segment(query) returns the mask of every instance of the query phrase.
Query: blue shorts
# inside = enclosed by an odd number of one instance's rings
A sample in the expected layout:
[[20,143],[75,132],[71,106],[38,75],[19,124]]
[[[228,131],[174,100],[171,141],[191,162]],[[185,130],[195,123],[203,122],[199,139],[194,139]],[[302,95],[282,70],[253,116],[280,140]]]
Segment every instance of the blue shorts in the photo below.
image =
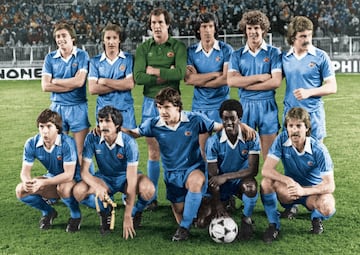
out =
[[77,132],[81,131],[90,127],[90,123],[88,117],[88,104],[84,103],[76,105],[67,106],[54,103],[52,103],[50,107],[50,109],[60,114],[62,118],[62,122],[63,131],[66,132]]
[[[324,139],[326,136],[326,128],[325,111],[323,106],[322,106],[317,109],[317,110],[313,112],[309,112],[311,124],[311,136],[312,136],[317,139],[320,140]],[[283,122],[284,124],[286,114],[290,109],[291,108],[284,108],[283,118]],[[286,127],[283,128],[286,129]]]
[[240,101],[242,105],[243,109],[243,115],[241,119],[242,122],[257,130],[260,136],[263,135],[268,135],[277,134],[280,128],[278,117],[278,108],[275,99],[257,100],[250,100],[242,98]]
[[210,120],[214,120],[215,122],[222,123],[222,119],[220,117],[219,110],[191,110],[194,112],[203,114],[209,118]]
[[283,208],[288,209],[292,208],[294,205],[301,204],[308,210],[310,211],[308,207],[307,209],[306,203],[308,196],[305,196],[301,197],[293,202],[293,203],[290,204],[286,204],[280,203]]
[[108,187],[110,191],[110,196],[116,194],[114,193],[120,192],[125,193],[125,186],[127,182],[126,175],[126,174],[114,177],[115,176],[106,176],[99,172],[99,171],[94,174],[94,175],[104,181]]
[[[185,186],[187,179],[191,172],[195,170],[194,168],[191,168],[185,171],[178,170],[180,171],[165,171],[164,174],[164,180],[166,187],[166,198],[172,203],[180,203],[185,201],[185,198],[188,191]],[[207,182],[208,184],[207,178],[206,178],[202,190],[202,191],[203,196],[206,192],[207,188]],[[204,173],[206,177],[207,177],[208,176]]]
[[[81,181],[81,177],[80,172],[78,172],[76,171],[74,176],[73,179],[76,183],[80,182]],[[43,177],[51,179],[49,178],[55,178],[53,177],[57,176],[51,173],[47,172],[47,173],[43,175]]]
[[145,122],[148,119],[159,116],[159,113],[156,104],[155,99],[150,98],[148,97],[144,97],[142,108],[142,118],[141,123]]
[[226,201],[230,199],[233,195],[238,195],[240,190],[241,181],[243,180],[239,179],[233,179],[235,180],[230,180],[226,182],[222,185],[220,187],[220,197],[221,201]]
[[[136,128],[136,122],[134,108],[132,107],[125,110],[119,110],[121,113],[123,118],[123,122],[122,126],[128,129],[132,129]],[[100,107],[96,106],[96,114],[95,116],[97,125],[98,125],[97,118],[97,114],[100,109],[104,107],[105,106]]]

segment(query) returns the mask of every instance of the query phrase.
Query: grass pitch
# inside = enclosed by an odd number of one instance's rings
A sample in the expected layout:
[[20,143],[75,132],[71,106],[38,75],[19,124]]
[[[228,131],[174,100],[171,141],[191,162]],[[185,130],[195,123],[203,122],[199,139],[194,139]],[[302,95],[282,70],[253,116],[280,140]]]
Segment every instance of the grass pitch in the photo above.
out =
[[[21,167],[23,146],[27,138],[37,133],[35,120],[38,114],[50,105],[49,94],[41,91],[40,81],[0,81],[0,88],[0,185],[1,189],[0,196],[1,209],[0,218],[0,254],[173,254],[332,254],[358,254],[360,249],[359,228],[358,184],[360,179],[360,173],[357,169],[359,156],[360,132],[359,126],[360,112],[359,86],[358,85],[359,75],[337,75],[338,93],[324,98],[327,120],[327,130],[328,136],[325,141],[335,165],[335,172],[337,212],[333,218],[324,222],[325,232],[318,236],[309,235],[308,231],[311,225],[308,212],[302,207],[298,218],[292,221],[282,219],[282,228],[279,240],[270,245],[263,244],[261,238],[267,224],[261,201],[258,201],[253,218],[256,224],[255,236],[253,240],[246,242],[237,242],[229,244],[217,244],[211,240],[206,229],[191,229],[191,237],[187,242],[174,243],[170,240],[177,227],[168,202],[165,198],[164,185],[161,180],[159,191],[160,209],[154,212],[143,212],[143,227],[138,231],[135,239],[125,241],[122,237],[122,226],[123,206],[117,207],[115,229],[111,235],[101,237],[98,230],[99,220],[94,210],[81,205],[83,219],[81,229],[77,234],[66,233],[65,229],[69,214],[67,209],[60,201],[55,206],[60,215],[54,222],[53,229],[41,232],[38,228],[40,213],[18,201],[15,196],[15,187],[20,180],[19,176]],[[142,86],[137,86],[133,91],[137,120],[139,124],[142,99]],[[182,84],[181,88],[185,111],[190,109],[193,88]],[[144,137],[138,141],[140,152],[140,169],[146,171],[147,150]],[[95,122],[95,96],[89,96],[89,116],[93,126]],[[285,85],[277,90],[277,101],[281,112]],[[39,175],[45,171],[40,164],[36,163],[32,172]],[[232,217],[240,223],[241,210],[239,208]],[[236,90],[232,90],[232,98],[237,98]],[[114,197],[120,205],[120,195]],[[237,200],[237,207],[242,204]]]

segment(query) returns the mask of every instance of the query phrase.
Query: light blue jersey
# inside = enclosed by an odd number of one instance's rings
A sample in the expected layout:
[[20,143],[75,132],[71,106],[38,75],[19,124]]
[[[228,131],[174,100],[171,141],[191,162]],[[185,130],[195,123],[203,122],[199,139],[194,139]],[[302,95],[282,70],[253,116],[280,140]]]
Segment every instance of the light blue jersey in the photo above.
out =
[[[67,60],[61,57],[60,50],[54,51],[46,55],[42,71],[42,75],[47,75],[55,79],[61,79],[72,78],[79,71],[88,73],[89,61],[89,56],[87,52],[76,47],[74,47],[71,57]],[[76,105],[87,102],[86,91],[86,79],[82,87],[74,89],[74,90],[64,93],[51,92],[51,96],[50,98],[52,102],[61,105],[69,106]]]
[[[125,78],[132,77],[133,61],[133,57],[128,53],[121,51],[120,52],[117,59],[111,62],[108,58],[107,60],[105,53],[100,54],[94,57],[90,61],[90,69],[88,77],[89,80],[97,80],[100,78],[116,79],[120,80]],[[121,91],[117,90],[106,94],[98,95],[97,100],[96,112],[96,116],[99,109],[109,105],[114,107],[121,111],[133,108],[134,101],[130,90],[125,91]]]
[[285,175],[292,178],[302,186],[311,186],[319,184],[322,180],[323,175],[331,174],[333,170],[333,163],[327,149],[324,144],[311,137],[307,137],[303,154],[299,153],[292,145],[291,140],[289,139],[286,131],[284,131],[276,138],[269,151],[268,156],[277,160],[281,160],[285,171]]
[[236,172],[242,169],[248,169],[248,158],[250,154],[260,154],[260,142],[258,134],[256,134],[256,139],[249,141],[244,141],[240,130],[239,134],[238,139],[234,145],[228,139],[225,131],[223,130],[219,132],[208,138],[206,145],[206,157],[208,163],[217,163],[219,171],[219,175],[225,173]]
[[310,113],[316,111],[321,107],[323,107],[323,102],[321,97],[311,97],[300,101],[296,99],[293,93],[294,90],[300,88],[309,89],[321,87],[325,79],[336,76],[332,66],[331,61],[327,54],[323,51],[313,46],[309,48],[309,49],[307,54],[301,58],[297,58],[294,54],[293,48],[291,48],[287,54],[283,54],[282,60],[283,64],[283,71],[286,81],[286,90],[284,100],[284,108],[289,109],[295,107],[301,107],[306,109]]
[[25,144],[24,148],[23,157],[23,162],[28,165],[32,165],[37,158],[41,163],[47,170],[47,174],[50,176],[55,176],[64,173],[64,165],[76,165],[74,179],[79,181],[80,173],[80,166],[78,162],[77,150],[75,142],[72,137],[65,134],[59,134],[56,139],[54,146],[49,150],[44,147],[44,143],[42,138],[40,134],[38,134],[33,137],[28,139]]
[[[262,42],[261,48],[256,54],[252,53],[247,45],[235,51],[231,56],[229,65],[228,72],[237,72],[244,76],[249,76],[259,74],[270,74],[276,72],[281,72],[282,68],[281,55],[281,51],[277,48],[265,43],[265,41]],[[273,99],[275,95],[275,90],[255,91],[239,88],[238,94],[240,99],[244,98],[254,100],[258,100]]]
[[108,177],[126,177],[126,170],[128,165],[138,165],[139,152],[137,144],[134,138],[120,131],[114,144],[110,147],[107,143],[103,138],[93,134],[94,133],[89,133],[86,137],[84,145],[83,155],[83,159],[89,161],[87,162],[91,162],[94,155],[99,169],[98,172],[102,175]]
[[[213,48],[209,54],[206,54],[202,49],[201,42],[191,45],[187,50],[188,57],[187,61],[187,65],[192,66],[196,69],[199,74],[205,73],[216,72],[223,72],[224,65],[229,63],[230,56],[233,51],[232,47],[224,42],[216,40]],[[224,100],[229,99],[229,88],[226,83],[222,86],[217,88],[194,87],[194,93],[192,101],[192,111],[203,110],[218,110],[221,104]]]
[[139,126],[138,131],[141,136],[151,137],[155,137],[159,144],[163,167],[165,172],[170,171],[185,171],[189,169],[197,169],[201,166],[204,166],[204,162],[200,152],[199,141],[199,134],[210,132],[214,127],[214,121],[202,115],[196,113],[181,111],[181,120],[178,126],[172,128],[168,126],[158,117],[147,120]]

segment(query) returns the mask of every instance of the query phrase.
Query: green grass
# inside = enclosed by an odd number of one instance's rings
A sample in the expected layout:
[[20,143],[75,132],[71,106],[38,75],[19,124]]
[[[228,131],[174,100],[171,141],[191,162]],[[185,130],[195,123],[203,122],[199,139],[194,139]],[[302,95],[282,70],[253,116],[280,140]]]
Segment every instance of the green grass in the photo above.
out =
[[[358,196],[360,174],[357,168],[358,164],[360,137],[359,125],[360,113],[360,106],[358,82],[360,75],[337,75],[338,93],[325,98],[328,136],[325,141],[335,164],[335,170],[337,213],[333,218],[325,222],[325,232],[319,236],[313,236],[307,233],[310,227],[309,214],[301,207],[299,216],[295,221],[283,220],[280,240],[270,245],[263,244],[261,236],[268,224],[259,199],[253,217],[256,223],[255,239],[245,243],[237,242],[225,245],[217,244],[210,240],[206,229],[191,229],[191,239],[182,243],[172,243],[170,239],[177,227],[168,203],[165,199],[164,184],[160,181],[160,209],[155,212],[144,212],[143,227],[138,231],[135,239],[126,241],[122,239],[122,224],[123,206],[119,206],[116,212],[117,217],[114,233],[101,238],[98,229],[99,220],[94,210],[81,206],[83,217],[81,231],[74,234],[64,232],[69,213],[65,206],[60,202],[55,206],[59,213],[52,230],[42,232],[38,228],[39,212],[21,203],[15,198],[14,188],[20,180],[19,175],[21,167],[23,145],[26,139],[37,132],[35,121],[40,111],[49,106],[49,94],[41,92],[40,81],[0,81],[0,88],[0,185],[1,189],[0,196],[1,209],[0,218],[0,254],[193,254],[352,254],[358,254],[360,248],[359,239]],[[133,90],[137,120],[139,123],[142,99],[141,86]],[[147,155],[145,140],[141,137],[138,141],[140,152],[140,169],[145,170]],[[182,86],[182,95],[185,110],[191,109],[192,87]],[[89,96],[89,116],[94,125],[95,96]],[[280,109],[282,109],[284,85],[278,90],[277,101]],[[37,162],[33,171],[37,174],[42,174],[44,170]],[[234,215],[235,221],[240,222],[241,212],[238,208]],[[237,98],[236,90],[232,90],[232,97]],[[119,194],[115,200],[119,202]],[[236,206],[241,206],[239,200]]]

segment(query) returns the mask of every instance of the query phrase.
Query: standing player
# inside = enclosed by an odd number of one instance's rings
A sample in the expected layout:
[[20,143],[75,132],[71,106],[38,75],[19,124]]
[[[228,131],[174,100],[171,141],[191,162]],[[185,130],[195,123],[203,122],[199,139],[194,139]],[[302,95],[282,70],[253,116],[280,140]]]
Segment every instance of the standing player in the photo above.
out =
[[[231,46],[222,41],[217,41],[219,25],[216,16],[210,13],[204,13],[199,15],[196,19],[194,27],[194,31],[196,38],[201,41],[191,46],[187,49],[188,58],[187,61],[187,70],[185,79],[186,85],[194,85],[194,93],[192,101],[192,111],[203,113],[210,119],[212,119],[220,123],[221,119],[219,115],[219,109],[222,102],[229,98],[229,93],[230,89],[227,85],[227,79],[228,63],[233,50]],[[200,144],[203,154],[206,140],[210,134],[200,134]]]
[[[22,168],[20,176],[21,181],[16,188],[16,195],[19,200],[28,205],[41,211],[42,215],[39,224],[40,229],[45,230],[50,229],[54,220],[58,215],[57,211],[44,201],[47,199],[57,199],[60,197],[63,202],[70,210],[70,217],[66,229],[67,232],[75,232],[80,229],[81,217],[81,213],[78,203],[72,195],[72,190],[75,184],[79,179],[80,175],[80,167],[78,162],[76,146],[74,140],[69,136],[62,133],[62,121],[59,114],[49,109],[46,109],[40,113],[37,119],[37,126],[40,133],[26,141],[24,148]],[[38,159],[48,172],[44,175],[39,177],[32,177],[31,172],[35,159]]]
[[283,65],[283,70],[286,81],[286,90],[284,100],[284,111],[283,116],[285,117],[287,111],[293,107],[303,107],[309,112],[312,126],[311,135],[321,141],[326,137],[326,130],[325,113],[322,98],[324,96],[336,93],[337,89],[337,85],[334,71],[329,57],[326,52],[317,48],[312,45],[312,41],[313,25],[310,19],[302,16],[297,16],[291,22],[288,27],[287,38],[288,43],[292,46],[288,53],[284,54],[282,59]]
[[239,100],[230,99],[223,102],[220,107],[219,114],[222,118],[223,130],[210,137],[206,144],[206,156],[208,164],[209,180],[209,190],[212,196],[213,203],[216,205],[216,214],[224,214],[225,210],[221,201],[226,201],[234,195],[238,196],[243,201],[244,205],[243,215],[239,235],[239,239],[248,240],[253,236],[253,222],[251,218],[258,197],[256,176],[258,172],[259,165],[260,141],[257,134],[254,140],[247,141],[241,131],[240,124],[243,110]]
[[[87,135],[84,146],[83,159],[81,170],[81,176],[83,181],[79,182],[74,188],[74,195],[78,201],[92,208],[96,208],[95,199],[97,194],[101,201],[105,201],[105,195],[112,197],[116,192],[121,192],[126,194],[126,204],[124,213],[123,228],[123,237],[126,239],[135,237],[135,231],[141,224],[141,214],[150,199],[154,196],[155,190],[154,186],[150,180],[144,175],[138,173],[138,159],[139,155],[136,141],[128,135],[121,132],[121,128],[123,120],[120,111],[115,108],[110,106],[106,106],[98,111],[98,120],[101,137],[92,132]],[[101,207],[100,215],[101,219],[100,233],[105,234],[109,232],[110,228],[110,216],[109,208]],[[93,156],[95,156],[99,170],[94,174],[91,173],[90,168]],[[138,194],[138,201],[134,207],[136,194]]]
[[264,39],[270,27],[270,23],[266,15],[259,11],[250,11],[243,14],[240,24],[240,28],[244,33],[247,39],[246,45],[233,53],[230,61],[227,81],[229,86],[239,88],[239,95],[243,110],[243,116],[241,121],[253,128],[258,130],[261,142],[261,150],[263,158],[265,159],[269,148],[276,136],[280,127],[278,117],[278,108],[275,99],[275,89],[279,87],[281,83],[282,77],[281,53],[279,49],[266,43]]
[[[161,9],[155,9],[149,14],[148,24],[154,36],[138,46],[136,50],[134,73],[136,84],[144,86],[143,91],[144,99],[142,107],[142,122],[149,118],[155,117],[159,115],[154,99],[156,95],[162,88],[171,87],[180,92],[179,87],[180,81],[184,79],[186,71],[186,61],[187,57],[185,44],[173,38],[169,34],[169,30],[171,18],[167,10]],[[157,141],[151,137],[147,137],[146,140],[148,147],[148,155],[147,172],[149,177],[153,182],[158,191],[158,181],[160,173],[160,166],[159,162],[160,158],[159,145]],[[150,206],[149,204],[149,209],[155,209],[157,206],[157,194],[153,202]]]
[[69,24],[61,22],[55,25],[53,36],[59,49],[48,54],[45,59],[42,71],[42,89],[46,92],[51,92],[51,109],[59,113],[62,118],[63,124],[63,131],[66,132],[72,131],[76,144],[80,163],[83,147],[84,139],[89,130],[90,124],[88,120],[88,109],[86,93],[86,78],[88,70],[89,57],[87,52],[76,47],[76,33],[73,27]]
[[217,131],[221,129],[222,125],[213,121],[200,114],[182,111],[182,104],[179,92],[175,89],[169,87],[161,90],[156,97],[155,101],[159,111],[159,116],[151,118],[141,124],[139,128],[127,131],[135,137],[143,136],[150,137],[154,137],[159,143],[167,195],[167,199],[171,202],[172,210],[179,227],[172,238],[173,241],[180,241],[188,239],[190,226],[197,214],[202,198],[203,194],[206,190],[207,185],[206,181],[205,164],[201,155],[199,144],[199,134],[213,131]]
[[[310,136],[311,130],[310,116],[305,109],[296,107],[289,110],[285,118],[284,126],[287,130],[278,135],[270,149],[262,169],[261,196],[267,217],[270,224],[263,237],[264,242],[270,243],[277,239],[280,229],[280,220],[277,208],[278,199],[284,208],[290,208],[295,204],[301,204],[307,208],[311,213],[312,226],[311,233],[316,234],[321,234],[323,230],[322,220],[329,219],[335,212],[335,200],[333,194],[335,187],[333,171],[333,164],[329,154],[324,144],[318,140]],[[277,172],[276,167],[281,159],[284,169],[284,174]]]
[[89,85],[89,90],[91,94],[98,94],[95,115],[96,117],[99,110],[108,105],[116,108],[120,110],[124,120],[124,127],[131,128],[135,128],[136,126],[135,116],[131,91],[134,87],[134,81],[132,76],[133,58],[129,53],[124,52],[120,49],[121,37],[121,29],[119,25],[113,24],[109,24],[102,30],[102,36],[104,52],[94,57],[90,61],[90,68],[88,77]]

